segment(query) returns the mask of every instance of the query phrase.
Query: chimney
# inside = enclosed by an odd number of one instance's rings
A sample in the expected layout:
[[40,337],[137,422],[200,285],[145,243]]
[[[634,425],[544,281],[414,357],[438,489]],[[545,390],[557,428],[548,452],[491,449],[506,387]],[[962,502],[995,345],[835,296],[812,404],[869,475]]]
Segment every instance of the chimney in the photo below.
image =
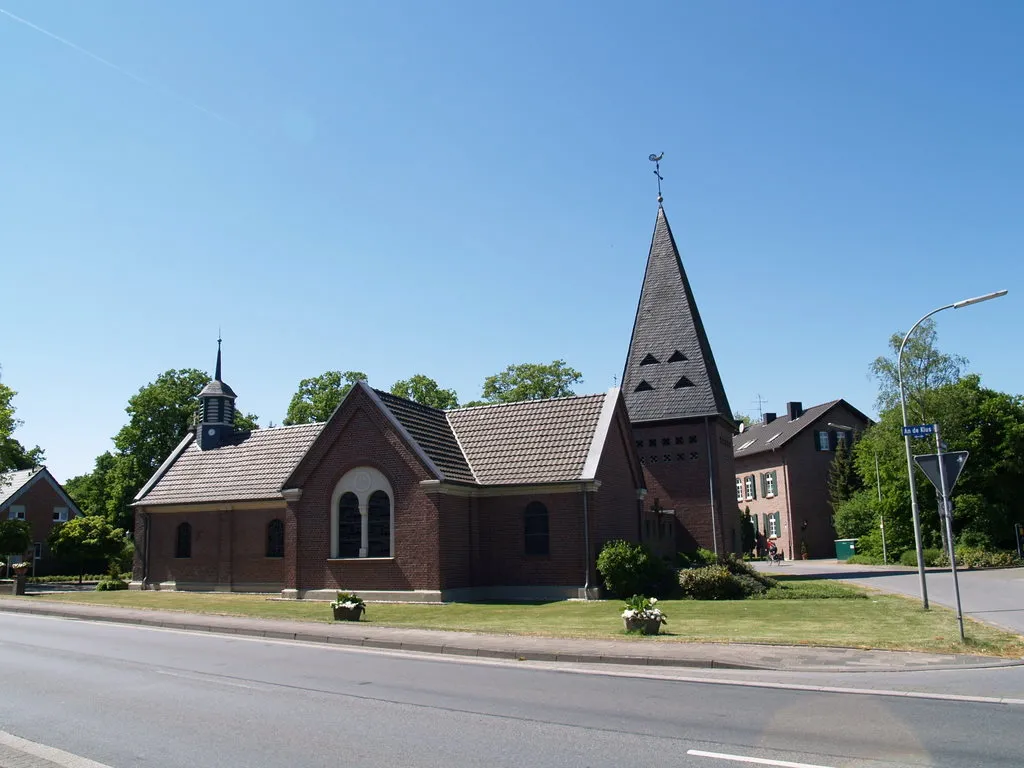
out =
[[763,424],[767,425],[774,421],[777,417],[777,414],[773,412],[767,412],[763,414]]
[[798,401],[787,403],[787,412],[789,420],[792,421],[800,417],[803,413],[802,403]]

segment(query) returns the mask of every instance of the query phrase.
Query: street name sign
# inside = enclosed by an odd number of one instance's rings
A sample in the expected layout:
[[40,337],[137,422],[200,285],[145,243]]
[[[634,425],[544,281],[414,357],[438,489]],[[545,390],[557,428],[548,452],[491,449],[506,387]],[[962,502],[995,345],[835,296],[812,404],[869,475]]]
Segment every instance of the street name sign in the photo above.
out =
[[902,426],[902,436],[919,437],[927,436],[934,434],[935,428],[935,424],[925,424],[921,425]]
[[943,467],[948,488],[942,488],[938,454],[932,454],[915,456],[914,460],[939,492],[940,494],[947,495],[952,491],[965,465],[969,455],[968,451],[942,453]]

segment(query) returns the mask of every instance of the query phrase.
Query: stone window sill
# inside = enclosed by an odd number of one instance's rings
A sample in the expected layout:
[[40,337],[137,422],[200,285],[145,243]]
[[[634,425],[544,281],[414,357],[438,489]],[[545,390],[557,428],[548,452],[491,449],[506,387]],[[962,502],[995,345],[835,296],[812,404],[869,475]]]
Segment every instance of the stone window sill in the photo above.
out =
[[353,557],[331,558],[327,558],[328,562],[352,562],[375,561],[381,561],[394,560],[394,556],[389,556],[385,557]]

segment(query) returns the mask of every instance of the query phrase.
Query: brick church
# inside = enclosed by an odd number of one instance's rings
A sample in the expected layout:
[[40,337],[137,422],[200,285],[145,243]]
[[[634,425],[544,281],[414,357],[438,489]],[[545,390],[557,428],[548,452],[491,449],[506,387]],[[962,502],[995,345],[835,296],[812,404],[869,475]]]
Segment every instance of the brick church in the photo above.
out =
[[701,546],[721,552],[739,550],[739,519],[730,495],[734,480],[732,441],[735,425],[706,334],[660,198],[659,206],[621,386],[599,394],[440,411],[357,383],[326,422],[248,431],[234,429],[235,393],[222,379],[219,347],[214,378],[200,394],[200,420],[136,496],[135,559],[131,588],[271,592],[292,598],[333,598],[336,589],[354,590],[373,600],[551,599],[598,595],[596,556],[604,542],[616,539],[644,542],[664,557]]

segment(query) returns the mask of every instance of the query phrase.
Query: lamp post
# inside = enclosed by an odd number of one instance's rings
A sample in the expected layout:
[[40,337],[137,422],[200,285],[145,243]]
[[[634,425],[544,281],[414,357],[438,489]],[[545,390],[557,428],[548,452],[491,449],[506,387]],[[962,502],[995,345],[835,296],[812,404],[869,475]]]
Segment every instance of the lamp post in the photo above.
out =
[[[914,476],[910,434],[905,434],[905,446],[908,470],[916,551],[922,604],[924,610],[929,608],[923,557],[923,550],[920,521],[920,513]],[[914,324],[903,339],[899,349],[897,363],[901,403],[903,426],[908,426],[905,390],[902,375],[902,357],[905,346],[911,335],[922,322],[938,312],[949,309],[957,309],[1001,297],[1007,294],[1007,289],[994,292],[939,307],[929,312]]]

